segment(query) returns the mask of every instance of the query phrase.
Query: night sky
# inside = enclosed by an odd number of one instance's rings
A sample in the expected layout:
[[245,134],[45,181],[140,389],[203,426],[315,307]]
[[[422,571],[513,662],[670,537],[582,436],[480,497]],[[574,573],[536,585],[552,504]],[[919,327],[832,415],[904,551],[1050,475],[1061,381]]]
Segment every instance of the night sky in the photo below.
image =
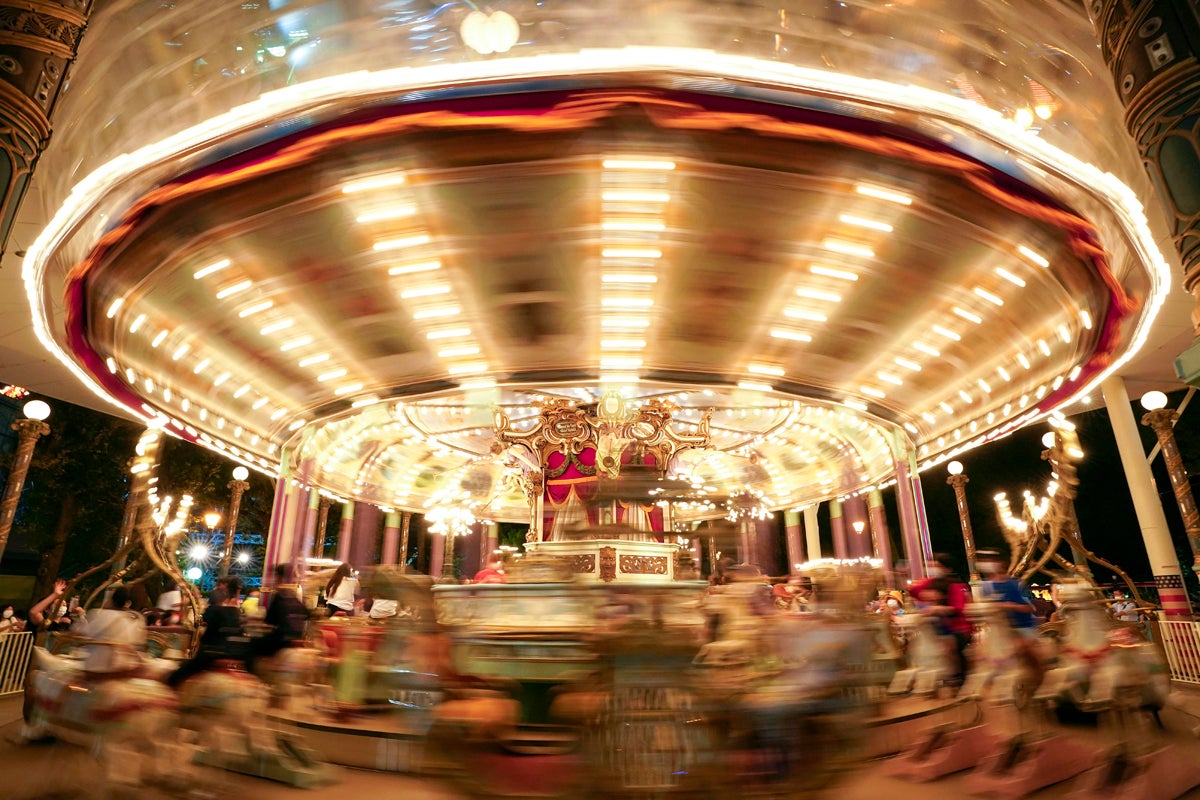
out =
[[[1107,410],[1101,409],[1072,416],[1086,457],[1079,466],[1079,483],[1076,509],[1085,546],[1129,572],[1136,582],[1152,580],[1149,565]],[[1049,465],[1041,459],[1041,437],[1051,428],[1043,422],[995,443],[978,448],[959,458],[970,481],[966,488],[977,549],[992,547],[1007,553],[993,497],[1001,491],[1007,492],[1015,514],[1020,512],[1021,495],[1026,488],[1043,496],[1049,479]],[[959,559],[959,573],[965,575],[964,550],[953,489],[944,482],[948,474],[944,464],[921,474],[934,551],[944,551]],[[1153,465],[1156,482],[1177,551],[1189,566],[1191,560],[1179,510],[1160,455]],[[1200,403],[1184,411],[1175,430],[1185,462],[1200,458]],[[1139,424],[1144,410],[1136,402],[1133,409],[1143,438],[1143,450],[1148,453],[1157,441],[1151,430]],[[1099,582],[1111,580],[1111,573],[1097,567],[1093,569]],[[1170,407],[1177,407],[1185,392],[1170,395]],[[892,530],[892,539],[898,539],[898,530]]]

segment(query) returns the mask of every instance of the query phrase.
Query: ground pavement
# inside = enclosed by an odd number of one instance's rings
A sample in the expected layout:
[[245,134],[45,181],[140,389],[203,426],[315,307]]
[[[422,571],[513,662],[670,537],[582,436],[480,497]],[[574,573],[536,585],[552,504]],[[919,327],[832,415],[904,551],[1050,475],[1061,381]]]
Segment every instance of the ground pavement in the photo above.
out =
[[[12,741],[20,728],[21,695],[0,698],[0,795],[7,800],[43,800],[105,797],[101,770],[85,749],[53,742],[20,747]],[[198,779],[188,787],[171,790],[139,789],[134,796],[148,800],[204,800],[233,797],[275,800],[281,798],[313,800],[344,800],[348,797],[415,800],[460,800],[461,796],[439,781],[363,770],[342,770],[340,782],[316,789],[299,789],[231,773],[201,769]],[[964,787],[965,777],[952,777],[926,784],[916,784],[886,777],[887,760],[869,762],[827,796],[841,800],[958,800],[969,796]],[[1200,740],[1191,733],[1200,723],[1200,694],[1185,691],[1176,694],[1174,703],[1185,711],[1170,709],[1163,714],[1167,730],[1163,735],[1180,748],[1180,756],[1200,761]],[[1077,723],[1057,726],[1056,731],[1101,747],[1107,734],[1092,726]],[[1067,797],[1072,789],[1070,782],[1031,795],[1036,800]],[[1188,800],[1200,800],[1200,788],[1183,796]]]

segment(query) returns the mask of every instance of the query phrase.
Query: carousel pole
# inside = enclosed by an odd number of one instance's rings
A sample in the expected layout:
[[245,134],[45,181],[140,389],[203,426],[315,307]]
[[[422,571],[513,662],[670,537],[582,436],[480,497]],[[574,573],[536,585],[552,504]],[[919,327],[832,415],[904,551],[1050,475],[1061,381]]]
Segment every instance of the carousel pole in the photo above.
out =
[[50,414],[50,406],[40,399],[26,403],[23,409],[26,418],[12,422],[11,428],[18,433],[18,442],[0,506],[0,559],[2,559],[12,527],[17,507],[37,440],[51,431],[44,421]]
[[250,487],[246,479],[249,475],[248,469],[243,466],[238,466],[233,470],[232,479],[227,486],[232,492],[227,530],[220,566],[219,574],[224,577],[229,571],[235,543],[236,529],[240,512],[242,494]]
[[958,461],[953,461],[948,464],[949,476],[946,483],[953,487],[955,493],[958,513],[964,544],[970,583],[975,584],[981,580],[976,564],[976,550],[965,490],[965,485],[969,482],[969,478],[963,473],[963,464]]

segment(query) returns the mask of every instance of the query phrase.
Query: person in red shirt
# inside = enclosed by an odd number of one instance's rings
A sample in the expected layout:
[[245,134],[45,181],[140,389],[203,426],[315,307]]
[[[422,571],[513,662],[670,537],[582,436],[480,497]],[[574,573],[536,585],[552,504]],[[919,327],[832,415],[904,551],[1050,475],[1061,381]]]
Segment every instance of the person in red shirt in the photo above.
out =
[[953,573],[948,556],[936,553],[928,568],[928,577],[916,582],[909,587],[910,596],[916,601],[921,612],[933,617],[937,634],[953,639],[954,672],[949,682],[953,686],[961,686],[967,671],[966,649],[972,639],[973,627],[965,614],[965,606],[972,599],[969,587]]
[[473,583],[493,584],[504,583],[506,579],[505,573],[503,569],[503,562],[498,559],[494,559],[488,562],[486,566],[475,574],[472,580]]

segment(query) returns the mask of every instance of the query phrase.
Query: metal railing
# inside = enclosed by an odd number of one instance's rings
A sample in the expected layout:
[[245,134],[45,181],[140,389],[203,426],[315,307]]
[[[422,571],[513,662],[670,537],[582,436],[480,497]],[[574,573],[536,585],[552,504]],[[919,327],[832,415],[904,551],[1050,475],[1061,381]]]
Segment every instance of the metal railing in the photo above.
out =
[[23,690],[25,677],[34,646],[34,633],[30,631],[0,634],[0,696],[17,693]]
[[1200,624],[1191,619],[1176,619],[1159,614],[1159,619],[1155,622],[1153,627],[1157,628],[1157,637],[1163,648],[1169,667],[1172,681],[1200,684]]

